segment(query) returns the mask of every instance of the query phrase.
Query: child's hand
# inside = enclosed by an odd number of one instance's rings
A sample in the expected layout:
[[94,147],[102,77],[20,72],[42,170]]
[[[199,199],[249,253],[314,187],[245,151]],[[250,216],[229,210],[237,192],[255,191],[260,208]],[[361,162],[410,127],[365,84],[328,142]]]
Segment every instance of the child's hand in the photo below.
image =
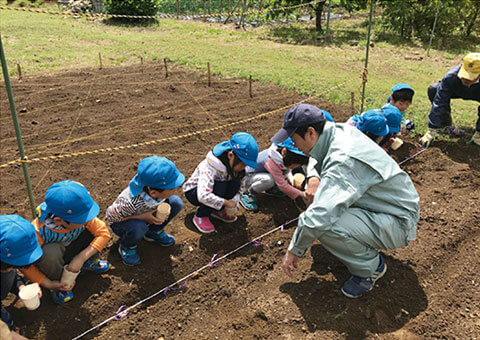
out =
[[72,285],[70,285],[67,283],[62,282],[58,281],[53,281],[49,279],[46,278],[42,283],[41,286],[52,290],[71,291],[73,288],[74,284]]
[[400,130],[400,132],[402,135],[405,134],[406,130],[406,126],[405,125],[401,125]]
[[153,211],[150,211],[137,216],[139,217],[138,218],[148,223],[148,224],[159,225],[160,225],[165,221],[153,215]]
[[232,200],[225,200],[224,205],[226,206],[224,207],[231,208],[236,208],[237,204],[236,201]]
[[68,265],[66,269],[71,272],[74,273],[78,273],[81,269],[84,263],[82,259],[78,257],[76,257],[72,259],[72,260]]

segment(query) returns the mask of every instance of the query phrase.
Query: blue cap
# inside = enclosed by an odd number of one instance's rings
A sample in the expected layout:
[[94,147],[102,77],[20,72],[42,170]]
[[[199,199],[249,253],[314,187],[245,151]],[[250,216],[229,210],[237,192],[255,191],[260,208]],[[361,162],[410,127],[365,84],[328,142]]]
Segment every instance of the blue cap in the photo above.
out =
[[59,182],[55,183],[48,188],[45,197],[46,211],[68,222],[80,224],[87,223],[96,217],[99,213],[100,209],[97,203],[93,200],[85,186],[77,182],[69,180]]
[[238,132],[233,135],[229,141],[222,142],[218,144],[213,148],[213,152],[214,156],[218,157],[226,151],[231,149],[237,157],[245,164],[253,168],[257,168],[258,146],[257,142],[254,137],[249,134],[245,132]]
[[329,122],[334,122],[334,120],[330,113],[329,112],[324,110],[319,110],[324,114],[325,120],[331,121]]
[[43,251],[38,242],[34,226],[30,222],[18,215],[0,215],[0,260],[4,263],[15,266],[26,266],[36,261],[43,255]]
[[392,87],[392,93],[400,90],[404,90],[406,89],[412,91],[414,95],[415,92],[411,86],[405,83],[398,83]]
[[176,167],[174,163],[165,157],[162,157],[154,155],[143,159],[139,162],[136,176],[129,182],[130,196],[132,197],[137,196],[143,189],[146,186],[157,189],[173,189],[182,185],[185,181],[185,177]]
[[294,146],[294,144],[293,140],[289,137],[284,141],[280,143],[274,143],[279,147],[285,148],[288,150],[296,154],[303,155],[301,156],[306,156],[304,153]]
[[396,106],[389,104],[385,105],[381,108],[382,113],[386,116],[388,127],[389,125],[390,132],[395,133],[399,132],[401,128],[401,126],[402,116],[400,111]]
[[389,132],[389,128],[387,124],[387,120],[385,116],[381,112],[380,110],[368,110],[362,114],[358,120],[358,129],[363,132],[369,132],[377,136],[386,136]]
[[299,127],[311,125],[325,120],[325,115],[320,109],[315,106],[308,104],[302,104],[304,103],[293,106],[286,111],[284,115],[284,119],[282,127],[271,139],[272,143],[280,143],[282,142],[295,133],[296,129]]

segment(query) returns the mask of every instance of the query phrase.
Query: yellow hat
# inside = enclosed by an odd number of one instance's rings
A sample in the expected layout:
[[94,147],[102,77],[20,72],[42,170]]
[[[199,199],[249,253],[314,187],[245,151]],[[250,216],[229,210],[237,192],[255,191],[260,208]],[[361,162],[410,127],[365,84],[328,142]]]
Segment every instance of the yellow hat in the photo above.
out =
[[470,80],[476,80],[477,78],[480,74],[480,53],[468,53],[463,59],[463,63],[458,73],[458,77],[460,78],[464,78]]

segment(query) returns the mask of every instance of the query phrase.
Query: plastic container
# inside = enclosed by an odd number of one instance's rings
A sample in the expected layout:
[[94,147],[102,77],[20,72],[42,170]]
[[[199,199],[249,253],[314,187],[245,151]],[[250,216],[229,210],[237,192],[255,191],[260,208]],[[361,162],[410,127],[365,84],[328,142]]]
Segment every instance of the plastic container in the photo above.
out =
[[295,187],[300,188],[301,188],[303,183],[305,180],[305,175],[304,175],[301,173],[296,173],[293,177],[293,182]]
[[40,290],[38,283],[35,283],[24,286],[19,292],[19,296],[20,298],[24,303],[27,309],[32,310],[33,310],[37,309],[40,305],[40,300],[39,296]]
[[164,221],[168,218],[169,215],[171,210],[171,206],[167,203],[165,202],[161,202],[157,207],[156,217],[161,220]]
[[65,265],[64,268],[61,279],[61,282],[66,283],[67,283],[69,287],[72,287],[75,282],[76,278],[79,274],[80,272],[75,273],[68,270],[67,267],[69,265]]
[[398,138],[395,138],[391,146],[392,149],[395,150],[399,149],[403,144],[404,143],[403,140],[397,137]]

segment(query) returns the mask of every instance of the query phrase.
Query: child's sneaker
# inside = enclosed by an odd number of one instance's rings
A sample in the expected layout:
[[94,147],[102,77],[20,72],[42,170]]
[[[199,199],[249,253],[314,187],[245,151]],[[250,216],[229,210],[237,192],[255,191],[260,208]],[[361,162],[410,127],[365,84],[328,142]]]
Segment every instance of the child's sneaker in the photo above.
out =
[[255,196],[251,194],[244,194],[241,196],[240,203],[246,210],[252,211],[256,211],[258,210],[258,206],[256,196]]
[[194,216],[193,221],[194,224],[200,232],[205,233],[210,233],[216,230],[215,229],[215,228],[208,217],[200,217]]
[[268,196],[279,197],[284,197],[285,195],[276,185],[275,186],[267,190],[265,190],[265,194],[270,195]]
[[72,291],[68,291],[50,290],[54,303],[58,304],[63,303],[65,303],[73,299],[73,293]]
[[225,208],[221,209],[223,210],[217,211],[213,211],[211,214],[211,216],[224,222],[228,223],[232,223],[236,221],[237,220],[237,216],[235,215],[228,215]]
[[131,247],[122,246],[120,243],[118,250],[119,253],[122,259],[123,263],[129,266],[134,266],[139,264],[140,262],[140,258],[137,252],[137,246],[129,248]]
[[94,259],[89,259],[85,262],[84,263],[81,270],[84,271],[92,271],[98,273],[103,273],[107,271],[111,268],[111,263],[110,265],[109,261],[103,260],[101,260],[98,258]]
[[145,241],[154,242],[162,246],[170,246],[174,244],[175,242],[175,238],[171,235],[167,233],[163,230],[159,231],[156,231],[148,230],[144,236]]
[[349,280],[344,284],[341,290],[344,295],[351,298],[357,298],[361,296],[365,293],[370,291],[374,288],[375,282],[383,276],[387,270],[387,266],[382,255],[379,253],[380,263],[372,277],[364,278],[355,275],[351,276]]

